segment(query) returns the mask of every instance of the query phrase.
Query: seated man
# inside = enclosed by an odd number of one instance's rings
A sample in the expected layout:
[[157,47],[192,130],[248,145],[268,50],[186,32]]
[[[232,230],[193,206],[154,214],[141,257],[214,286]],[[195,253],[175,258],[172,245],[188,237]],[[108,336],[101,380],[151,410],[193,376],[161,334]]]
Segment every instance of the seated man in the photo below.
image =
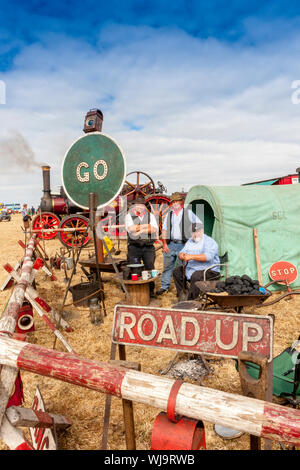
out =
[[[187,300],[195,300],[199,295],[199,290],[195,284],[195,282],[203,280],[204,271],[212,265],[219,264],[220,262],[218,254],[218,245],[212,238],[204,234],[203,224],[193,224],[192,233],[192,237],[186,243],[178,256],[185,264],[185,266],[180,266],[175,269],[173,273],[174,280],[177,292],[178,299],[184,286],[184,268],[185,270],[185,278],[190,281],[190,285]],[[219,266],[216,266],[206,271],[206,280],[215,280],[220,278],[220,270]]]

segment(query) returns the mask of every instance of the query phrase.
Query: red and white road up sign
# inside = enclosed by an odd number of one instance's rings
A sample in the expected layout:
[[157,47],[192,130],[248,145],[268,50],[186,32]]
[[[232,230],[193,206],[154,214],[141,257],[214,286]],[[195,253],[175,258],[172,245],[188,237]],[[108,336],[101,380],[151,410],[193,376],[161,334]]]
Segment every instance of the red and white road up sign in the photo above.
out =
[[179,351],[237,358],[240,351],[256,352],[268,357],[269,361],[272,361],[273,339],[273,320],[271,316],[264,316],[248,314],[220,313],[215,312],[162,309],[148,307],[128,306],[115,306],[113,325],[112,341],[118,344],[131,345],[136,345],[172,349]]

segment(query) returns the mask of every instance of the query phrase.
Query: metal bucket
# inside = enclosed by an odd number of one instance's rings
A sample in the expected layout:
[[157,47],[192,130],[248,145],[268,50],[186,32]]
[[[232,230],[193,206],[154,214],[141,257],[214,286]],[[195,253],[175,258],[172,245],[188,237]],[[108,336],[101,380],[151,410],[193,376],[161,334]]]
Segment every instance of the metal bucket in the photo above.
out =
[[[99,282],[95,281],[93,282],[84,282],[73,286],[68,289],[72,293],[73,301],[75,304],[75,306],[89,307],[89,301],[91,297],[100,299],[102,298],[101,294],[103,293],[99,292],[98,292],[94,295],[90,295],[99,290],[100,286],[99,287]],[[86,297],[90,296],[89,299],[84,300],[80,301],[80,300],[85,298]]]

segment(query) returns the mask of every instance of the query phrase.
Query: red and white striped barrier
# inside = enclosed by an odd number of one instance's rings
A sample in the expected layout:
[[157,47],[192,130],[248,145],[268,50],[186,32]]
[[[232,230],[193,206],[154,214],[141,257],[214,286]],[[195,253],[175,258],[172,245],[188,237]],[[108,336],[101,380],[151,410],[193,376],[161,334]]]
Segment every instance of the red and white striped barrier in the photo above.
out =
[[25,293],[28,286],[32,281],[32,275],[33,263],[32,258],[35,246],[34,241],[35,235],[29,241],[25,253],[18,281],[4,311],[2,317],[0,321],[0,331],[10,333],[12,334],[15,330],[17,318],[20,310],[23,304]]
[[[26,289],[25,298],[30,302],[33,307],[37,312],[42,319],[64,345],[69,352],[74,352],[70,345],[66,341],[61,334],[47,316],[43,313],[42,309],[51,315],[54,320],[61,323],[60,324],[69,332],[73,330],[69,326],[64,320],[60,318],[59,314],[53,309],[39,296],[37,292],[33,287],[29,285]],[[4,267],[5,270],[11,273],[12,277],[17,281],[20,279],[17,273],[13,270],[12,266],[7,263]]]
[[[2,291],[9,287],[13,284],[13,280],[11,275],[9,275],[5,280],[0,288],[0,291]],[[21,265],[21,261],[17,262],[13,269],[17,272],[17,271]]]
[[[1,319],[0,320],[0,332],[3,334],[12,336],[14,334],[20,310],[23,304],[26,289],[31,280],[33,264],[32,260],[35,244],[34,242],[35,236],[30,239],[26,249],[20,273],[20,277],[5,308]],[[0,391],[0,430],[2,427],[5,411],[14,387],[17,376],[19,371],[17,367],[9,367],[5,366],[1,368],[0,379],[1,386]]]
[[[169,397],[174,381],[165,377],[160,377],[133,370],[124,369],[107,364],[49,349],[34,344],[24,343],[0,335],[0,363],[10,367],[17,368],[53,378],[132,401],[159,408],[166,411]],[[240,395],[229,394],[221,391],[187,383],[183,383],[178,392],[174,409],[174,413],[191,418],[216,423],[260,437],[290,444],[296,446],[300,446],[300,410],[289,408]]]
[[[49,276],[52,281],[56,281],[57,280],[53,273],[50,270],[46,264],[46,262],[44,258],[43,260],[43,264],[41,267],[44,272]],[[42,256],[41,251],[40,251],[38,242],[35,238],[35,251],[36,249],[39,255]],[[20,240],[19,239],[18,244],[24,249],[26,249],[26,245]],[[36,235],[33,236],[36,237]]]
[[[61,317],[57,311],[50,306],[44,299],[40,297],[38,293],[32,286],[33,285],[28,285],[25,293],[25,297],[31,304],[31,300],[33,300],[47,313],[51,316],[54,321],[55,321],[68,332],[72,332],[73,330],[69,324]],[[4,267],[5,270],[10,273],[10,278],[18,281],[19,275],[13,267],[8,263]]]

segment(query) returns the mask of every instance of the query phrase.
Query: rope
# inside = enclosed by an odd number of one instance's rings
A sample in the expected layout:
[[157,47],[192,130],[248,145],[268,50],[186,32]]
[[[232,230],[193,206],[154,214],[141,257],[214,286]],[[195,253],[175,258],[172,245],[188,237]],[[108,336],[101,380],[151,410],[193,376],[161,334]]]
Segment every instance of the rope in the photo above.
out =
[[95,295],[96,294],[100,292],[103,292],[104,294],[104,290],[103,289],[99,289],[95,291],[91,294],[85,297],[71,303],[63,306],[62,310],[69,306],[75,305],[80,302],[84,302],[83,301],[88,299]]

